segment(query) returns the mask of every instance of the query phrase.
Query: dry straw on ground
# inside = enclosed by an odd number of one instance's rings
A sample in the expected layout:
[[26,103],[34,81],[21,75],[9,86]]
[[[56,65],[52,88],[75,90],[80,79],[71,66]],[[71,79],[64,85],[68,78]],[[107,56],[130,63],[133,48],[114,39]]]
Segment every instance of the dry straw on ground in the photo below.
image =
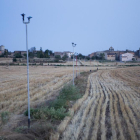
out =
[[78,139],[85,140],[101,139],[104,140],[111,139],[116,140],[121,139],[131,139],[140,140],[140,106],[139,108],[140,101],[139,96],[140,98],[140,67],[131,68],[127,68],[122,69],[110,70],[99,71],[90,75],[90,86],[89,90],[88,95],[82,102],[81,106],[75,112],[73,116],[67,125],[64,131],[60,131],[61,135],[59,133],[56,135],[60,135],[59,139],[68,140],[80,140]]

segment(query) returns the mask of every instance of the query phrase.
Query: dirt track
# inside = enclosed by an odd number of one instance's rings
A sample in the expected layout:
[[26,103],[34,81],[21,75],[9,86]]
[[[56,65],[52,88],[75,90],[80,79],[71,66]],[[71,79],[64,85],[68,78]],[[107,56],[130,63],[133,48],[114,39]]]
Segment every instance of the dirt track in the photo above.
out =
[[75,113],[69,124],[67,126],[65,130],[60,137],[60,139],[67,140],[94,140],[98,139],[107,140],[111,139],[114,140],[136,140],[140,139],[140,106],[139,108],[140,100],[140,78],[139,80],[140,74],[140,68],[139,67],[135,68],[131,68],[114,70],[106,71],[99,71],[90,75],[90,84],[89,95],[85,101],[84,101],[80,107]]

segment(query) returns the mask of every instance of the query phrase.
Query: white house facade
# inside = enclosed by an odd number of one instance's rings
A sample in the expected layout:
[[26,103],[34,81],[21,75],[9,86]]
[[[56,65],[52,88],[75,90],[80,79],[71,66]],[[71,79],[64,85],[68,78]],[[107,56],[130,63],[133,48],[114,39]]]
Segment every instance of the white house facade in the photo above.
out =
[[130,53],[123,53],[125,54],[121,54],[120,57],[120,61],[132,61],[132,60],[134,57],[134,55]]
[[70,59],[73,54],[73,52],[66,51],[62,52],[65,54],[66,54]]

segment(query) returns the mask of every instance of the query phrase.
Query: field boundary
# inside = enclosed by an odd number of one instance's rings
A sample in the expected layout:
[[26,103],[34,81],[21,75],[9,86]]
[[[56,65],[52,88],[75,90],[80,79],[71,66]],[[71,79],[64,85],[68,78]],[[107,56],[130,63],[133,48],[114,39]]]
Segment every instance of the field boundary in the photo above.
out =
[[60,136],[60,135],[65,129],[70,121],[74,114],[81,105],[86,98],[88,97],[90,85],[91,84],[90,81],[90,77],[91,73],[88,77],[87,85],[86,90],[86,91],[83,97],[77,100],[75,104],[74,104],[72,108],[69,109],[69,112],[70,116],[65,117],[63,121],[61,122],[57,128],[57,132],[56,133],[52,135],[50,139],[53,140],[58,140]]

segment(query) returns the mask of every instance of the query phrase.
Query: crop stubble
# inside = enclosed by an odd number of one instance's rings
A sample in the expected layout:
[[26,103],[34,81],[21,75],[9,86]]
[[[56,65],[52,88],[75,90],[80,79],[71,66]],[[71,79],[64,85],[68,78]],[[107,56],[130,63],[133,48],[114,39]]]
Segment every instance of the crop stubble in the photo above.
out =
[[88,96],[86,100],[82,103],[81,107],[77,110],[69,123],[59,139],[68,140],[101,140],[99,139],[106,140],[110,139],[117,140],[136,140],[140,139],[140,106],[139,108],[140,100],[140,88],[139,90],[140,82],[140,67],[133,68],[126,68],[114,70],[99,71],[90,75],[90,91]]
[[[26,67],[24,66],[11,66],[7,67],[5,66],[1,66],[0,69],[0,113],[6,111],[7,111],[11,113],[20,114],[24,112],[27,108],[27,74]],[[53,96],[57,96],[55,95],[56,93],[55,92],[59,89],[66,83],[71,80],[72,80],[73,75],[73,68],[71,67],[59,67],[49,66],[51,67],[43,66],[30,66],[29,70],[30,88],[30,95],[31,107],[35,107],[39,104],[48,100]],[[92,68],[80,68],[80,71],[86,70],[90,70]]]

